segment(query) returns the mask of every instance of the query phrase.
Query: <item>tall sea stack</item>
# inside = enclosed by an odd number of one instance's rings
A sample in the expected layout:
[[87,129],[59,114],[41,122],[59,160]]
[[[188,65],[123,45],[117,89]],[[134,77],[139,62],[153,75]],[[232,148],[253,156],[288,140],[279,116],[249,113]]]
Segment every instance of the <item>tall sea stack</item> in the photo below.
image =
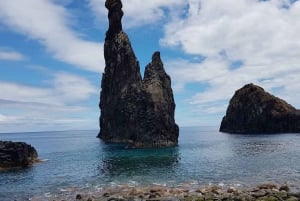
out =
[[128,37],[124,31],[123,33],[121,20],[123,15],[121,0],[106,0],[105,5],[108,10],[109,28],[107,32],[104,47],[104,54],[106,66],[102,78],[101,86],[100,103],[101,114],[100,117],[100,131],[98,137],[106,142],[119,143],[125,143],[133,147],[163,147],[174,146],[178,144],[179,129],[174,119],[175,104],[171,87],[171,81],[170,76],[166,74],[159,52],[155,52],[152,57],[152,61],[146,66],[144,79],[141,78],[139,63],[135,55]]

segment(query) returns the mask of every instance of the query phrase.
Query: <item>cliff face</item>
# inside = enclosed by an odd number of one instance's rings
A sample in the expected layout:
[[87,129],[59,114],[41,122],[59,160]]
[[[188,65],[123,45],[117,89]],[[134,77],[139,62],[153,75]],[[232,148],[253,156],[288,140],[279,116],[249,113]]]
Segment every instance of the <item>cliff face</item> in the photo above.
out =
[[165,71],[160,56],[159,52],[153,53],[152,62],[148,64],[145,71],[144,80],[142,80],[139,64],[130,43],[128,36],[122,30],[121,19],[123,15],[121,0],[106,1],[105,4],[109,11],[108,17],[109,19],[109,28],[106,34],[106,38],[104,48],[104,54],[106,65],[101,84],[100,107],[101,111],[100,122],[100,132],[98,136],[105,141],[110,142],[119,142],[126,143],[136,147],[154,147],[172,146],[177,145],[179,129],[175,122],[174,117],[175,106],[170,78]]
[[26,167],[32,164],[37,161],[38,154],[37,153],[34,147],[25,143],[21,142],[0,141],[0,169],[2,168],[6,169],[13,168],[22,167]]
[[291,133],[300,132],[300,112],[292,106],[283,100],[276,97],[264,91],[264,89],[258,86],[251,84],[249,84],[236,91],[234,95],[230,101],[229,105],[227,109],[226,115],[223,119],[220,128],[220,132],[237,133]]

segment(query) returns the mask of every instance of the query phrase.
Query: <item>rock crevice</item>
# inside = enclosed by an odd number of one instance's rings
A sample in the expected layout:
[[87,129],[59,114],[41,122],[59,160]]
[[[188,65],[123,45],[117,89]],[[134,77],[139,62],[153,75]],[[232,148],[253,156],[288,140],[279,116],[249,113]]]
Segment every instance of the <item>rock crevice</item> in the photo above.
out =
[[123,15],[121,0],[112,0],[106,1],[105,5],[109,12],[108,16],[109,20],[109,28],[106,34],[106,38],[104,46],[104,54],[106,66],[102,78],[101,86],[100,103],[101,114],[100,117],[100,131],[98,137],[107,142],[126,143],[135,147],[156,147],[175,146],[178,142],[179,129],[174,118],[175,106],[170,77],[165,71],[159,52],[155,52],[152,57],[152,61],[145,68],[144,80],[141,76],[139,63],[131,46],[130,40],[127,35],[122,29],[121,19]]

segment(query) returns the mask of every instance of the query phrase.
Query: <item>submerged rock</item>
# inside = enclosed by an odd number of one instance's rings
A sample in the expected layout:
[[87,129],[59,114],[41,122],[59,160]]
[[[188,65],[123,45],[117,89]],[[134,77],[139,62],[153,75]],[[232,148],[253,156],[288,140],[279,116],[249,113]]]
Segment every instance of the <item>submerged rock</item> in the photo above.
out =
[[37,161],[38,154],[34,147],[23,142],[22,142],[1,141],[0,142],[0,169],[7,169],[21,167],[27,167],[31,165],[35,162]]
[[220,128],[220,132],[237,133],[254,133],[252,134],[261,133],[296,133],[300,132],[300,111],[295,109],[295,108],[283,100],[276,97],[264,91],[264,89],[260,87],[253,84],[247,84],[242,88],[236,91],[230,102],[226,112],[226,115],[223,119]]
[[144,79],[141,78],[139,63],[135,55],[128,37],[122,30],[121,19],[123,15],[121,0],[107,0],[105,5],[109,12],[108,16],[109,20],[109,28],[106,34],[106,38],[104,46],[104,54],[106,65],[102,79],[101,85],[100,106],[101,111],[100,122],[100,131],[98,137],[107,142],[126,143],[135,147],[160,147],[177,145],[178,141],[179,129],[174,119],[175,104],[171,87],[171,81],[170,76],[166,74],[160,56],[160,52],[155,52],[152,57],[152,62],[147,65],[145,72]]

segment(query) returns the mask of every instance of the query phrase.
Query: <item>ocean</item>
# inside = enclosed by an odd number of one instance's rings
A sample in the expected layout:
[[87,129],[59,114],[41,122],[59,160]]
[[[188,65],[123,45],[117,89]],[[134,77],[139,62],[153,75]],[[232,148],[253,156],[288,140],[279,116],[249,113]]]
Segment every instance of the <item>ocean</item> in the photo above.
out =
[[37,196],[46,200],[74,193],[75,191],[86,192],[92,192],[106,186],[129,185],[150,185],[157,184],[166,186],[195,185],[227,185],[250,186],[262,183],[283,183],[287,182],[295,185],[300,184],[300,134],[252,135],[239,135],[220,133],[216,127],[186,127],[180,129],[179,145],[173,148],[151,149],[129,149],[123,145],[107,144],[96,138],[98,131],[74,131],[0,134],[0,140],[22,141],[31,144],[37,149],[39,156],[43,161],[29,168],[6,171],[0,171],[0,197],[2,201],[23,200],[30,200]]

